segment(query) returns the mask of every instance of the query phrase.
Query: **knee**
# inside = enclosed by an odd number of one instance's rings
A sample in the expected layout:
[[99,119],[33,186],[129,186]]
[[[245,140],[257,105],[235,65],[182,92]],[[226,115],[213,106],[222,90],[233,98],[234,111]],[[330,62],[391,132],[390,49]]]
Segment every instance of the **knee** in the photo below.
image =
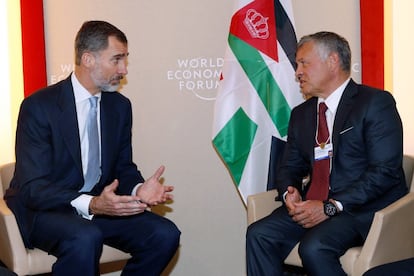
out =
[[262,228],[261,228],[259,223],[252,223],[254,224],[250,224],[247,228],[246,235],[246,239],[247,243],[249,243],[254,241],[260,239],[261,236],[263,236],[263,233]]
[[167,248],[175,250],[179,245],[181,232],[178,228],[172,221],[166,220],[161,227],[158,227],[155,232],[154,230],[153,236],[154,240],[159,241],[160,241],[163,246]]
[[171,222],[170,225],[170,226],[167,230],[166,237],[170,242],[173,246],[178,247],[180,240],[181,232],[175,224]]
[[313,259],[317,260],[321,258],[321,254],[323,251],[323,245],[319,240],[315,239],[305,239],[300,242],[298,252],[303,262],[307,262],[305,261]]
[[246,241],[252,240],[255,236],[255,230],[253,224],[252,224],[247,227],[246,236]]
[[278,233],[274,233],[273,232],[274,236],[269,237],[269,232],[259,221],[252,224],[247,227],[246,236],[246,244],[245,242],[246,249],[249,254],[258,250],[263,250],[266,248],[270,251],[272,246],[271,244],[273,244],[273,238],[276,238],[277,234]]
[[92,252],[96,252],[96,255],[100,255],[103,245],[103,236],[101,232],[98,227],[92,226],[83,227],[76,231],[73,231],[71,235],[66,239],[64,243],[66,244],[67,248],[79,254],[82,252],[90,252],[87,254],[91,254]]

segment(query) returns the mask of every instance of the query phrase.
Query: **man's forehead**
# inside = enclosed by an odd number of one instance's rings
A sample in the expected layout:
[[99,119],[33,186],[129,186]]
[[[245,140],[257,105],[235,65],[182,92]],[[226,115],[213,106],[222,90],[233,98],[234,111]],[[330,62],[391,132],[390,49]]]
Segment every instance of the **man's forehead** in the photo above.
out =
[[315,48],[313,43],[308,42],[302,45],[301,46],[301,47],[297,49],[296,56],[297,58],[300,57],[312,55],[314,52],[315,54]]
[[106,49],[102,50],[102,52],[106,52],[110,54],[111,56],[124,57],[125,57],[129,55],[128,48],[127,44],[120,41],[115,38],[111,37],[109,37],[108,42],[108,46]]
[[112,45],[114,46],[123,47],[127,48],[128,47],[127,43],[123,42],[119,40],[114,36],[109,36],[108,39],[108,46]]

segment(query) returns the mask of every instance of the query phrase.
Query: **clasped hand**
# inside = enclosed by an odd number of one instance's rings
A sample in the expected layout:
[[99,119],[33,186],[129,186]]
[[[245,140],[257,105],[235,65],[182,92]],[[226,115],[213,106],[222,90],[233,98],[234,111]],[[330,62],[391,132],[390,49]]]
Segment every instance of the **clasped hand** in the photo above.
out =
[[298,190],[295,187],[289,186],[285,199],[286,206],[289,214],[293,220],[305,228],[310,228],[320,223],[328,218],[325,214],[323,210],[323,202],[318,200],[309,200],[303,201]]
[[167,201],[173,199],[173,196],[170,192],[174,190],[173,186],[167,186],[160,183],[160,179],[166,167],[162,166],[156,170],[157,171],[138,188],[135,196],[117,195],[115,192],[120,182],[116,178],[110,185],[106,186],[100,195],[92,198],[90,205],[90,209],[92,214],[96,215],[127,216],[141,213],[148,208]]

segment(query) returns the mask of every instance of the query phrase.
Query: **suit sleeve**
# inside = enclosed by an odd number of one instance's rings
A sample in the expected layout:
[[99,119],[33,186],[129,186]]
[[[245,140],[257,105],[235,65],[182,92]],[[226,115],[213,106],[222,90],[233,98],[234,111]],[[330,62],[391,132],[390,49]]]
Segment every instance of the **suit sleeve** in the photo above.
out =
[[303,136],[302,127],[305,119],[310,119],[308,118],[303,118],[303,109],[294,108],[292,111],[289,125],[287,142],[279,168],[278,168],[276,181],[279,199],[277,199],[283,201],[282,196],[287,190],[287,186],[293,186],[297,188],[300,193],[304,196],[304,192],[302,188],[302,182],[304,177],[308,176],[311,162],[309,159],[310,155],[303,150],[302,142],[303,144]]
[[[74,177],[55,180],[54,174],[60,173],[53,170],[54,164],[52,140],[54,139],[52,132],[49,118],[42,105],[34,99],[31,99],[23,101],[19,115],[16,137],[16,169],[14,182],[17,187],[12,187],[18,189],[26,206],[32,209],[39,210],[70,208],[70,201],[79,195],[77,190],[81,184],[81,179],[74,176],[77,174],[70,174]],[[68,168],[59,168],[58,171],[65,170],[71,170]]]
[[340,183],[339,187],[346,187],[333,192],[334,198],[343,204],[345,210],[358,210],[369,209],[374,206],[384,207],[398,198],[406,187],[401,166],[403,149],[402,124],[393,97],[387,92],[376,92],[367,100],[367,104],[363,104],[351,114],[348,123],[354,127],[354,131],[345,134],[334,147],[338,148],[337,157],[334,167],[335,171],[331,172],[331,182],[333,178],[332,174],[336,175],[334,179]]
[[[115,163],[109,167],[115,168],[115,176],[119,181],[120,184],[116,193],[123,195],[130,195],[133,189],[136,185],[145,181],[133,160],[132,139],[132,109],[130,101],[125,98],[125,102],[120,111],[119,131],[113,132],[110,134],[120,136],[115,140],[119,141],[116,153],[116,158],[112,161]],[[114,179],[108,179],[111,181]]]

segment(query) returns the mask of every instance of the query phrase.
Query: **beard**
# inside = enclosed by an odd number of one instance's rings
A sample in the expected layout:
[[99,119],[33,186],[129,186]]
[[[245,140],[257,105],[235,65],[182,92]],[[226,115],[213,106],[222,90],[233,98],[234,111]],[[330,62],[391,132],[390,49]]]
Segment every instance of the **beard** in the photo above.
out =
[[124,79],[123,78],[123,76],[116,76],[107,81],[103,81],[96,83],[98,87],[99,87],[101,91],[110,92],[117,92],[120,86],[120,80]]
[[103,77],[101,71],[96,71],[96,70],[92,72],[91,77],[96,86],[102,91],[109,92],[115,92],[119,89],[121,80],[123,79],[123,75],[116,75],[112,77],[108,80]]
[[99,87],[101,91],[108,92],[117,92],[120,86],[120,83],[115,84],[111,84],[107,83],[109,84],[103,84],[99,86],[97,87]]

